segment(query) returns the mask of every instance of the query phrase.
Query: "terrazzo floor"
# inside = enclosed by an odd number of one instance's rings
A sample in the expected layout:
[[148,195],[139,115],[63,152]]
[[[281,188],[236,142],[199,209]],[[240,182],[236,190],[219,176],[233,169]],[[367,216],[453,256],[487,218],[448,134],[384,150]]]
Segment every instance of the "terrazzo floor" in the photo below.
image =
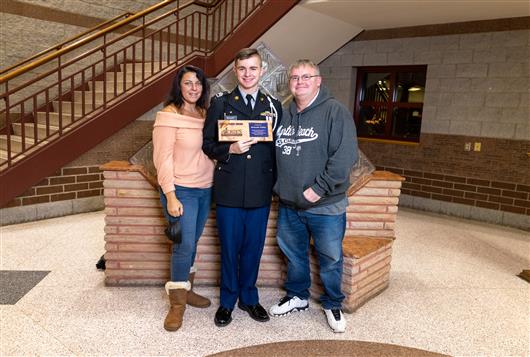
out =
[[[13,305],[0,305],[1,321],[0,355],[147,355],[202,356],[241,347],[280,341],[331,339],[379,342],[416,348],[456,356],[530,356],[530,284],[516,276],[521,270],[530,268],[530,234],[524,231],[493,225],[402,209],[398,215],[389,288],[348,317],[348,330],[343,334],[332,333],[318,304],[312,300],[310,310],[282,318],[273,318],[267,323],[254,322],[245,312],[235,309],[231,325],[221,329],[212,324],[218,301],[218,289],[211,287],[198,287],[198,291],[214,300],[209,309],[187,308],[183,329],[174,333],[167,333],[162,326],[167,307],[167,299],[161,287],[110,288],[103,285],[104,273],[95,269],[95,264],[104,251],[104,213],[97,212],[16,225],[1,227],[0,254],[0,270],[50,271],[35,287]],[[267,308],[283,294],[280,289],[263,287],[260,291],[261,303]]]

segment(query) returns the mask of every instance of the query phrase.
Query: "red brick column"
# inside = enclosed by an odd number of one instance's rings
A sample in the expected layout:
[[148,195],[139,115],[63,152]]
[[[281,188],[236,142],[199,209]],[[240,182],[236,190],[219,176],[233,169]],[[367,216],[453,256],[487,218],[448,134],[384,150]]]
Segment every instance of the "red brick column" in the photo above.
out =
[[375,171],[370,177],[367,183],[355,192],[350,192],[349,203],[347,210],[347,228],[346,235],[354,236],[394,237],[394,226],[397,213],[401,184],[404,179],[400,176],[389,172],[379,171]]
[[[370,299],[379,294],[388,287],[390,274],[391,263],[392,245],[393,239],[389,238],[361,237],[346,237],[344,245],[344,257],[342,281],[342,291],[346,297],[343,303],[343,310],[348,313],[351,313]],[[311,276],[312,284],[310,290],[312,297],[318,300],[323,291],[323,287],[319,275],[319,268],[316,253],[312,251],[310,262],[311,262]],[[352,242],[355,246],[351,246]]]

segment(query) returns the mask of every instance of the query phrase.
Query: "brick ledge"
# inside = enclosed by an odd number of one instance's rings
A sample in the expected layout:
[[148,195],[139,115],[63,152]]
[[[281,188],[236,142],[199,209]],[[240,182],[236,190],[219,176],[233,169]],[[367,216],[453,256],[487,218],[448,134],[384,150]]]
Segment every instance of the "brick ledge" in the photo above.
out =
[[[100,170],[105,171],[118,171],[137,172],[141,173],[152,186],[156,189],[158,189],[158,183],[155,177],[151,176],[144,167],[143,165],[132,164],[126,161],[111,161],[100,166]],[[364,186],[370,181],[405,181],[405,178],[397,174],[387,171],[382,171],[376,170],[370,175],[359,180],[350,186],[347,192],[347,196],[351,196]]]
[[105,171],[117,171],[134,172],[138,172],[152,185],[154,189],[158,190],[158,183],[155,177],[151,176],[144,167],[143,165],[132,164],[127,161],[111,161],[107,163],[100,166],[100,170]]
[[343,255],[346,257],[352,257],[358,259],[362,258],[370,254],[391,243],[395,239],[391,237],[372,237],[352,236],[348,236],[344,238],[343,245]]

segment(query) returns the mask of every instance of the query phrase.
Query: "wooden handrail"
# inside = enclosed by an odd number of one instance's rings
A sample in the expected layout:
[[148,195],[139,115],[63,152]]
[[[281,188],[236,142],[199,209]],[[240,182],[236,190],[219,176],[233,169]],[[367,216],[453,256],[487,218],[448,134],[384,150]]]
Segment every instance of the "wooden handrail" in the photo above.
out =
[[126,12],[89,29],[82,32],[60,43],[55,45],[32,56],[11,66],[4,69],[0,70],[0,74],[8,72],[24,64],[44,55],[44,54],[61,49],[65,44],[72,42],[100,28],[106,26],[111,23],[112,23],[118,19],[124,17],[126,18],[134,14],[130,12]]
[[[29,71],[52,60],[86,44],[109,33],[114,31],[114,30],[130,23],[172,3],[181,0],[163,0],[163,1],[144,10],[137,13],[98,32],[59,50],[56,52],[26,65],[19,69],[10,73],[0,77],[0,83],[3,83],[11,79]],[[188,0],[183,5],[179,4],[179,8],[174,11],[178,10],[182,7],[186,7],[193,4],[208,8],[214,7],[222,0],[216,0],[211,3],[207,3],[199,0]]]

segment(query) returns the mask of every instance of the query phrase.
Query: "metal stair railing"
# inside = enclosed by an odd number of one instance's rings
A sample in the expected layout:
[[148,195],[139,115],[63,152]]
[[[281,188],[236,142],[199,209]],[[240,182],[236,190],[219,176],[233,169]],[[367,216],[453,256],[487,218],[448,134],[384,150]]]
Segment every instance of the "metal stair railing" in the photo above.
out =
[[252,14],[266,3],[275,0],[227,0],[203,1],[165,0],[158,4],[102,29],[48,55],[7,73],[0,77],[1,94],[0,115],[6,122],[0,137],[0,172],[4,171],[34,155],[46,145],[62,137],[66,133],[120,102],[130,93],[148,84],[168,69],[179,65],[193,56],[208,56]]

